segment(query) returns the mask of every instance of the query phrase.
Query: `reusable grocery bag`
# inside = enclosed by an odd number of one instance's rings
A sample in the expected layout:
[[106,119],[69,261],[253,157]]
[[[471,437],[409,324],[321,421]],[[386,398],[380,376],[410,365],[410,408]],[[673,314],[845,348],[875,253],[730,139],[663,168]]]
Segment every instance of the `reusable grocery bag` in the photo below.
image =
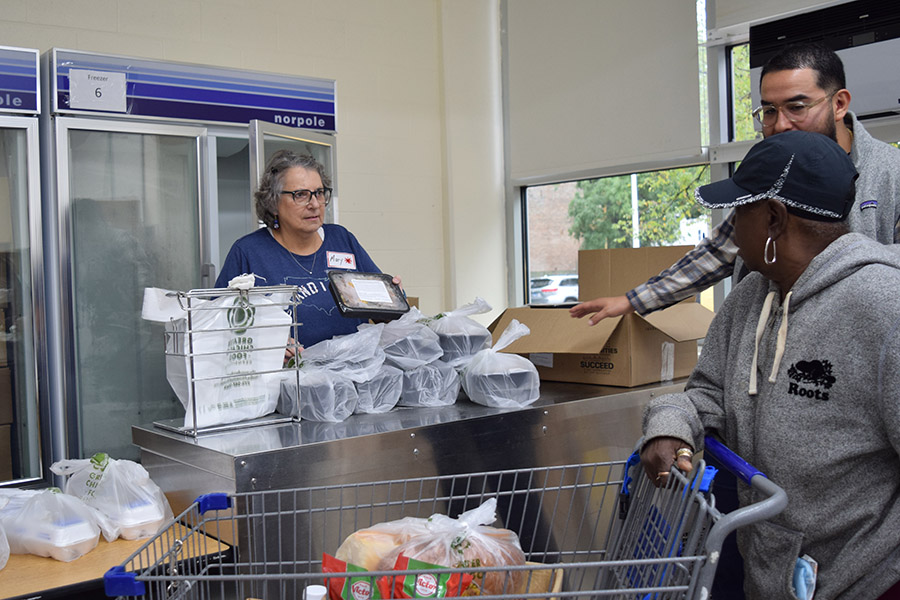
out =
[[56,474],[66,476],[65,493],[78,498],[88,505],[105,514],[116,528],[120,537],[131,540],[149,537],[156,534],[174,515],[163,492],[151,479],[148,472],[140,465],[132,461],[114,459],[103,453],[97,453],[89,459],[71,459],[59,461],[51,465],[51,471]]
[[540,380],[535,365],[520,355],[499,352],[518,339],[531,333],[529,328],[514,318],[498,339],[497,343],[491,348],[480,351],[468,362],[462,373],[462,387],[466,394],[473,402],[491,407],[502,408],[519,408],[530,405],[539,398]]

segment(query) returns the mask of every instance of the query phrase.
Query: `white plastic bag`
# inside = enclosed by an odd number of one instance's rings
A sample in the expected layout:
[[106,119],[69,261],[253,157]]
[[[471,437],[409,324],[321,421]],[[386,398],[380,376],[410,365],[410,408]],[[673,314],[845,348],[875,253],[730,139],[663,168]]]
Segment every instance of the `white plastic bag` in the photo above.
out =
[[[386,355],[385,362],[402,370],[411,370],[439,359],[443,354],[438,335],[424,323],[419,322],[425,318],[417,308],[411,306],[410,311],[398,319],[384,324],[379,344],[383,349]],[[360,329],[368,326],[363,324]]]
[[282,381],[277,409],[278,413],[299,418],[303,420],[326,422],[342,422],[355,411],[358,403],[358,394],[353,382],[334,371],[313,366],[309,367],[303,365],[297,379],[291,377]]
[[193,351],[193,373],[198,427],[232,423],[264,416],[273,412],[277,403],[281,374],[276,371],[282,368],[285,349],[288,343],[292,318],[283,310],[286,294],[277,294],[271,299],[261,295],[240,296],[223,296],[207,302],[194,302],[192,308],[191,339],[189,344],[187,318],[170,319],[166,324],[166,369],[168,381],[186,410],[184,427],[195,427],[192,403],[189,394],[192,358],[189,354]]
[[380,372],[370,381],[357,383],[356,387],[359,399],[355,413],[362,413],[375,414],[389,412],[398,402],[402,391],[403,371],[397,368],[384,363]]
[[0,495],[9,501],[0,511],[0,525],[4,528],[12,554],[33,554],[67,562],[74,560],[92,550],[98,544],[101,531],[108,541],[114,541],[116,533],[106,517],[77,498],[63,493],[57,488],[50,488],[39,491],[18,490],[14,491],[0,490]]
[[539,375],[534,364],[524,357],[514,354],[507,354],[499,352],[521,337],[530,334],[529,328],[514,318],[498,339],[497,343],[491,348],[479,352],[469,361],[462,374],[462,387],[466,394],[473,402],[491,407],[502,408],[520,408],[530,405],[538,399],[540,394],[540,384]]
[[[477,565],[489,567],[512,566],[524,566],[525,556],[516,533],[511,530],[489,527],[496,519],[497,498],[490,498],[478,507],[462,513],[455,519],[443,514],[434,514],[422,523],[410,522],[411,536],[383,555],[376,570],[388,570],[393,568],[401,555],[428,563],[454,568]],[[479,587],[481,595],[498,595],[520,588],[520,581],[529,575],[523,570],[507,571],[499,570],[476,575],[473,583]],[[426,531],[420,533],[423,524]]]
[[440,360],[403,373],[403,381],[401,395],[398,405],[408,407],[439,407],[452,405],[456,402],[460,388],[460,377],[454,366]]
[[491,310],[491,306],[482,298],[477,297],[474,302],[462,306],[452,311],[439,314],[427,320],[426,324],[439,336],[439,340],[443,353],[441,360],[459,368],[465,365],[472,356],[481,350],[490,347],[491,335],[487,328],[469,317],[469,315],[486,313]]
[[301,369],[323,369],[338,373],[344,378],[356,382],[369,381],[380,371],[386,355],[379,345],[383,324],[378,324],[370,327],[361,328],[355,333],[334,337],[304,349],[301,354]]
[[56,474],[66,476],[65,493],[75,497],[106,515],[117,528],[119,537],[130,540],[149,537],[157,533],[173,516],[172,510],[163,492],[151,479],[148,472],[140,465],[132,461],[114,459],[103,453],[98,453],[89,459],[71,459],[59,461],[51,465],[51,471]]

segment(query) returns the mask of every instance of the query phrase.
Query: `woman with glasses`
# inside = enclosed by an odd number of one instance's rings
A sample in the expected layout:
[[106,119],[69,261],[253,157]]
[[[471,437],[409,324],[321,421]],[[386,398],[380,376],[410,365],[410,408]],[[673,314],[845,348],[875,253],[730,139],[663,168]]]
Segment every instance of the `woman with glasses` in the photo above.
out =
[[300,289],[299,344],[306,347],[333,336],[354,333],[362,320],[342,317],[329,291],[326,271],[334,269],[356,270],[362,272],[381,272],[354,235],[341,225],[324,223],[325,211],[332,198],[331,181],[322,164],[310,155],[299,155],[289,150],[279,150],[267,162],[258,190],[254,193],[256,214],[266,226],[237,240],[230,249],[216,282],[216,287],[226,287],[231,279],[244,273],[256,275],[256,285],[297,285]]

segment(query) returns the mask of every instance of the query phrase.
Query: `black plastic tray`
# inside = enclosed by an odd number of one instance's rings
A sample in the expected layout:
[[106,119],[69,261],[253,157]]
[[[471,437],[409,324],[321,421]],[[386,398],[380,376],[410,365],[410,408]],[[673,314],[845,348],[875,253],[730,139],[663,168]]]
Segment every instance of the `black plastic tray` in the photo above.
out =
[[393,275],[378,273],[367,273],[354,271],[332,270],[327,273],[329,280],[329,288],[342,315],[346,317],[387,321],[396,319],[408,312],[410,308],[403,290],[392,281]]

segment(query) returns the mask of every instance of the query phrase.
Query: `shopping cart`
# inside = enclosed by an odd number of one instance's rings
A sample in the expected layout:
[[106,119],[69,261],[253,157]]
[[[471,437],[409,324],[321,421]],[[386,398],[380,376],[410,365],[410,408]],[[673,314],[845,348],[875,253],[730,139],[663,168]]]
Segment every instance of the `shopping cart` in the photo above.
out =
[[[483,595],[486,600],[557,599],[607,597],[635,599],[708,598],[721,542],[735,528],[776,515],[788,504],[784,491],[711,437],[705,447],[766,499],[728,514],[718,512],[711,490],[715,470],[699,460],[691,478],[674,469],[665,488],[656,488],[644,477],[637,454],[625,461],[582,464],[236,494],[203,495],[172,524],[104,577],[107,595],[160,599],[302,599],[305,587],[348,577],[353,593],[347,600],[376,600],[379,577],[498,573],[504,577],[503,594]],[[439,513],[455,516],[496,497],[499,525],[517,532],[528,563],[514,566],[322,574],[322,553],[333,554],[347,535],[362,528],[408,516],[426,517]],[[450,590],[447,594],[460,595],[461,590]],[[393,585],[384,597],[393,597]]]

